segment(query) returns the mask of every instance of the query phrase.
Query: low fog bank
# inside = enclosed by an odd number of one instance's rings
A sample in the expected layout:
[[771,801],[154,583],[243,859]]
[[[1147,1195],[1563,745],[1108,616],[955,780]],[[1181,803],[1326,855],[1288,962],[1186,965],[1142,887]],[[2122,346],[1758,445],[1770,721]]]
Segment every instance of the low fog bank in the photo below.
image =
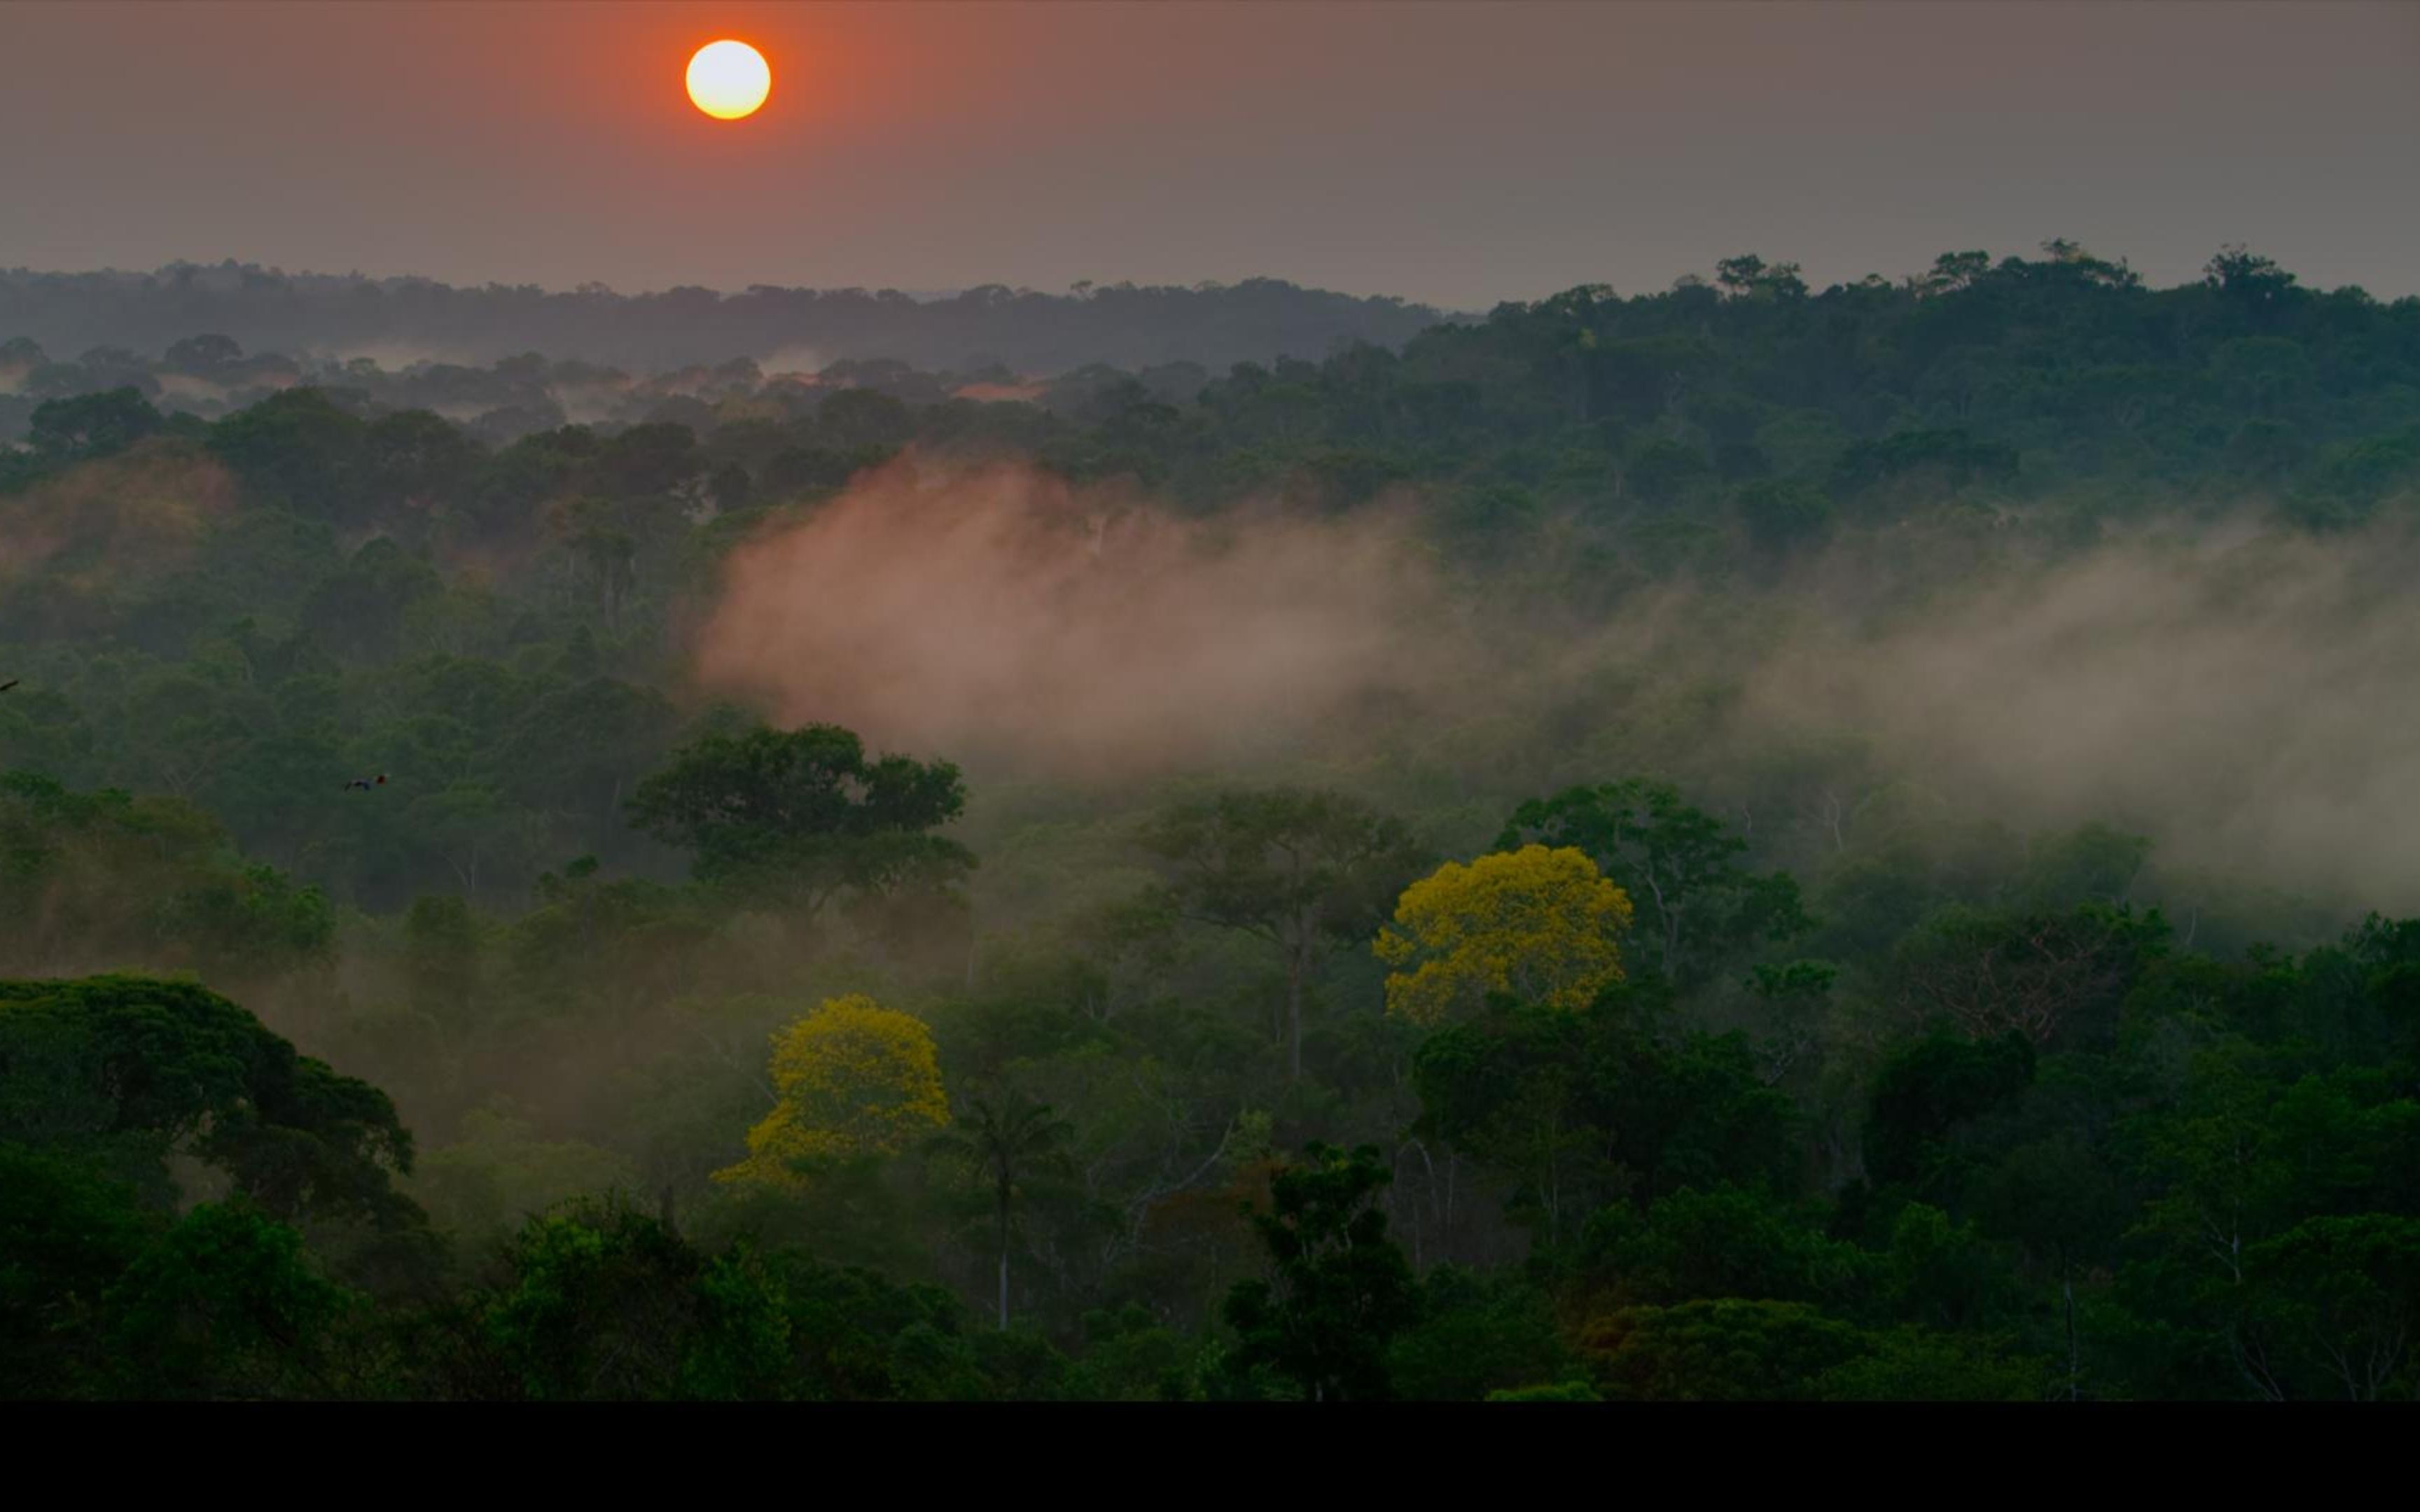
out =
[[2061,825],[2105,819],[2152,837],[2166,859],[2397,913],[2420,908],[2420,542],[2389,528],[2335,539],[2260,531],[2236,524],[2147,532],[2059,562],[2011,567],[1863,630],[1841,618],[1802,612],[1789,645],[1749,670],[1733,738],[1857,730],[1890,769],[1965,810],[1997,811],[2015,824]]
[[1435,684],[1438,659],[1455,660],[1445,594],[1400,519],[1388,512],[1340,522],[1289,520],[1248,507],[1208,523],[1186,520],[1112,489],[1082,489],[1025,466],[953,469],[910,456],[868,474],[808,518],[763,536],[734,554],[723,594],[698,640],[697,671],[707,687],[762,700],[781,722],[837,721],[893,748],[938,751],[1025,773],[1097,780],[1271,756],[1342,704],[1385,692],[1409,697]]
[[1340,519],[1283,517],[1249,501],[1207,522],[1020,467],[953,470],[912,456],[861,478],[838,499],[742,548],[695,644],[703,686],[761,704],[781,722],[838,721],[885,748],[950,755],[985,778],[1103,784],[1320,767],[1358,774],[1371,789],[1500,817],[1499,802],[1564,782],[1660,771],[1755,825],[1822,829],[1824,849],[1875,836],[1887,810],[2028,829],[2103,820],[2151,837],[2162,860],[2361,908],[2420,910],[2420,542],[2388,531],[2326,538],[2268,531],[2257,520],[2170,522],[2079,550],[2045,548],[2008,527],[1948,582],[1867,537],[1842,543],[1770,582],[1695,583],[1633,594],[1608,612],[1582,617],[1520,590],[1521,572],[1454,579],[1409,530],[1410,501]]

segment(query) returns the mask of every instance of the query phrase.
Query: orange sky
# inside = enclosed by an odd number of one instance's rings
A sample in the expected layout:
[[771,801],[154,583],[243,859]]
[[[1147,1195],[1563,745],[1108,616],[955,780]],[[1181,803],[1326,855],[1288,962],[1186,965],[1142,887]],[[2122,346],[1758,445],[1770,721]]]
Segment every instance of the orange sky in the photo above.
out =
[[[2164,279],[2187,275],[2222,240],[2248,240],[2315,280],[2412,292],[2420,224],[2410,157],[2420,133],[2420,6],[1117,4],[0,4],[0,263],[63,268],[235,256],[290,268],[631,288],[761,282],[936,289],[994,281],[1058,289],[1079,278],[1187,282],[1266,274],[1470,308],[1601,279],[1635,290],[1747,249],[1803,261],[1817,279],[1909,270],[1949,247],[2017,252],[2065,234]],[[693,48],[725,34],[759,44],[776,70],[773,100],[746,123],[713,123],[686,104],[680,72]]]

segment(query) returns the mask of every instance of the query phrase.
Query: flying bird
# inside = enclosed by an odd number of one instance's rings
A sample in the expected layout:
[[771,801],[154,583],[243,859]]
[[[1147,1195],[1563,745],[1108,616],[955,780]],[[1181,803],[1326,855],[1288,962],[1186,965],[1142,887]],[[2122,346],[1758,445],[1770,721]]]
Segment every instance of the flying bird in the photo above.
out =
[[11,679],[4,683],[0,683],[0,692],[5,692],[18,686],[22,679]]
[[385,774],[380,774],[373,778],[358,778],[350,780],[345,785],[347,791],[357,789],[366,791],[376,786],[387,784],[388,779]]

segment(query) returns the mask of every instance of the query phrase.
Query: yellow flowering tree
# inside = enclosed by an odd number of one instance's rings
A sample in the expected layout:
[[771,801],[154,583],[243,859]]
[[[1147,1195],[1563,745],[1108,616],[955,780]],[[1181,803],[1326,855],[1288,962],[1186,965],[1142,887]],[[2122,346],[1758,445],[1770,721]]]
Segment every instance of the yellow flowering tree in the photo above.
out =
[[801,1180],[796,1164],[818,1158],[896,1151],[918,1137],[949,1124],[950,1115],[932,1035],[924,1023],[907,1013],[885,1009],[864,995],[830,999],[772,1038],[771,1073],[779,1100],[773,1111],[748,1133],[749,1158],[714,1174],[716,1180],[795,1186]]
[[1513,852],[1484,856],[1467,865],[1450,862],[1402,893],[1391,926],[1381,931],[1373,949],[1392,970],[1385,982],[1388,1012],[1429,1026],[1481,1005],[1489,994],[1501,993],[1575,1011],[1623,975],[1618,940],[1633,920],[1631,901],[1581,849],[1532,844]]

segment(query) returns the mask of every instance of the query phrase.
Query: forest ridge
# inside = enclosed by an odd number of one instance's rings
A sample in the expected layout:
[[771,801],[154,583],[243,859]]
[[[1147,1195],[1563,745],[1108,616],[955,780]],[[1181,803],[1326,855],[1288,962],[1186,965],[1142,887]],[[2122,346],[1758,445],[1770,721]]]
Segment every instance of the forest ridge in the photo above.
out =
[[65,351],[89,348],[158,350],[199,332],[227,335],[246,346],[302,354],[398,350],[475,364],[538,350],[559,359],[659,370],[800,351],[954,368],[1007,367],[1049,374],[1094,363],[1140,365],[1186,359],[1217,366],[1292,353],[1322,354],[1342,342],[1397,345],[1442,317],[1441,312],[1388,297],[1356,297],[1265,278],[1182,287],[1082,283],[1062,295],[996,285],[919,298],[895,289],[754,287],[728,294],[691,285],[631,296],[593,285],[564,292],[521,286],[457,287],[427,279],[297,274],[228,261],[213,266],[180,263],[148,273],[0,270],[0,329]]

